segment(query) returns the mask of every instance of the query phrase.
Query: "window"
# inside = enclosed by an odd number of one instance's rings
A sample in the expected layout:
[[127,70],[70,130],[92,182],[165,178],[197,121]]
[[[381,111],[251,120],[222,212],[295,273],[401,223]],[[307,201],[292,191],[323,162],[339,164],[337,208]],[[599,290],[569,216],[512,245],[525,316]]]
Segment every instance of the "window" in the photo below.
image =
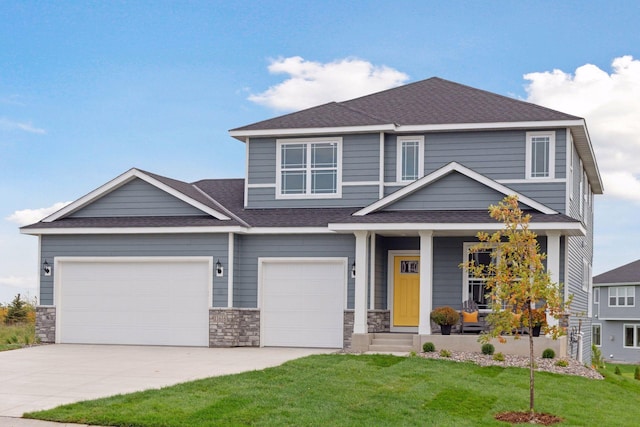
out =
[[573,169],[574,171],[574,153],[572,139],[570,130],[568,131],[569,139],[568,147],[569,159],[569,172],[567,177],[568,187],[568,192],[570,200],[573,200],[574,176]]
[[635,306],[635,286],[625,286],[623,287],[609,287],[609,307],[631,307]]
[[402,136],[397,138],[397,181],[402,182],[413,181],[423,176],[424,172],[424,136]]
[[[471,271],[466,271],[464,278],[463,300],[472,299],[477,305],[479,309],[490,309],[490,302],[488,297],[487,299],[486,279],[475,277]],[[478,265],[488,266],[496,261],[492,254],[494,248],[488,247],[472,254],[469,249],[476,244],[474,243],[465,243],[464,246],[466,261],[473,261]]]
[[594,292],[593,296],[593,300],[594,304],[599,304],[600,289],[598,288],[596,288],[592,291]]
[[601,325],[599,324],[592,324],[592,344],[599,347],[601,346]]
[[624,324],[624,347],[640,348],[640,324]]
[[291,140],[278,140],[277,145],[277,185],[279,197],[339,197],[341,190],[341,138],[331,140],[323,139]]
[[527,144],[526,147],[526,177],[531,179],[550,178],[554,178],[555,160],[555,132],[527,132],[526,137]]

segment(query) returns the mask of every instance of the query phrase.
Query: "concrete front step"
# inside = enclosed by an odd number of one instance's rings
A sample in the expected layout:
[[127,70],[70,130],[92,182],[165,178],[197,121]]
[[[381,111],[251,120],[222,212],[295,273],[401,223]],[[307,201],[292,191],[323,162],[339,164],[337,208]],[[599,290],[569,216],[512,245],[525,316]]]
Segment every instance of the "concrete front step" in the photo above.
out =
[[413,346],[399,345],[386,345],[372,344],[368,347],[370,352],[409,352],[413,351]]
[[402,346],[413,346],[413,340],[403,340],[393,339],[373,338],[371,344],[374,345],[381,345]]
[[375,333],[371,339],[371,343],[369,347],[369,351],[386,352],[409,352],[413,350],[413,335],[409,334],[378,333],[377,333]]

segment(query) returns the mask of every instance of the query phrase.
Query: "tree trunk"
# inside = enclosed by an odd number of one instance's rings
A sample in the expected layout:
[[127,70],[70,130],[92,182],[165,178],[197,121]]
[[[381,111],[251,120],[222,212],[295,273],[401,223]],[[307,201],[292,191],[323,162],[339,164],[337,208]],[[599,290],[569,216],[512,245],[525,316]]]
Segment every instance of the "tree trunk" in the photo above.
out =
[[534,343],[532,331],[533,327],[531,326],[533,322],[533,316],[531,310],[529,312],[529,339],[530,373],[530,406],[529,410],[533,420],[534,414],[534,364],[535,366],[534,357]]

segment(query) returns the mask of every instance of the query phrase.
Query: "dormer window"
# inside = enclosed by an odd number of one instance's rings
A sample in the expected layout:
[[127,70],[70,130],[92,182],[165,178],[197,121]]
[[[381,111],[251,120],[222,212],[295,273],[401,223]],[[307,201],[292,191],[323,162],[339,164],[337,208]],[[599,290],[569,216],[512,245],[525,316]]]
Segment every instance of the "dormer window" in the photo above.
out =
[[414,181],[424,175],[424,136],[400,136],[397,140],[397,182],[407,182]]
[[531,179],[550,179],[554,178],[555,162],[555,132],[527,132],[526,137],[526,178]]
[[340,196],[341,188],[341,138],[314,138],[310,139],[290,139],[277,141],[277,198],[320,198],[327,197],[334,198]]

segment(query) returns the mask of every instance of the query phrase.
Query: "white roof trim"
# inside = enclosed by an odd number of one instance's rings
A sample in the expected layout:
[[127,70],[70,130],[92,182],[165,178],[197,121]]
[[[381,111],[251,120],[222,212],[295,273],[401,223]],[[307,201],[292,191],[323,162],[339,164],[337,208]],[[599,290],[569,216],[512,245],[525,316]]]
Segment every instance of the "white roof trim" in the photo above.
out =
[[517,195],[520,202],[545,214],[557,214],[558,212],[517,192],[462,165],[456,162],[452,162],[439,169],[421,178],[389,195],[354,213],[353,216],[364,216],[388,206],[401,199],[455,171],[464,175],[486,186],[506,195]]
[[220,220],[230,220],[230,217],[193,199],[152,177],[137,169],[133,168],[98,188],[42,220],[42,222],[51,222],[69,215],[79,210],[136,178],[140,179],[200,210]]
[[189,227],[91,227],[69,228],[45,228],[20,230],[21,234],[34,235],[78,235],[97,234],[101,235],[108,234],[182,234],[205,233],[242,233],[247,229],[240,226],[220,227],[204,226],[200,227],[194,226]]
[[636,286],[640,286],[640,281],[636,281],[634,282],[611,282],[597,283],[593,283],[594,288],[595,287],[609,287]]

